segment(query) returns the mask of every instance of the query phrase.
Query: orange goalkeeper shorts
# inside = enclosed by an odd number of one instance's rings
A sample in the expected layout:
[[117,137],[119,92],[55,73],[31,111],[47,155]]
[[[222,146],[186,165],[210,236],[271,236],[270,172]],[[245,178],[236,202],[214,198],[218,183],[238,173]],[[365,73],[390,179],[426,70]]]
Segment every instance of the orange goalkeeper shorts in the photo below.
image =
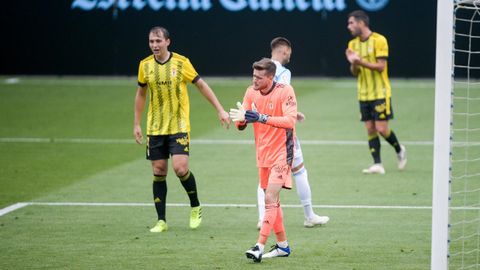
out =
[[269,183],[279,184],[283,186],[283,188],[290,189],[292,188],[291,170],[291,166],[287,164],[281,165],[274,165],[271,167],[259,167],[259,175],[260,185],[262,189],[266,189]]

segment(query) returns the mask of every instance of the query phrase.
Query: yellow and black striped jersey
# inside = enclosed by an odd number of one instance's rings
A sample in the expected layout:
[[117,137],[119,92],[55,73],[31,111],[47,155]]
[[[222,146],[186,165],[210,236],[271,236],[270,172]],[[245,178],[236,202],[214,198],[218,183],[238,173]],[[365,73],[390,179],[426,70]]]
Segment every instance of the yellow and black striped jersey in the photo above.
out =
[[189,108],[189,98],[186,84],[189,82],[196,83],[200,77],[187,57],[171,52],[170,57],[165,63],[158,62],[153,55],[143,59],[140,63],[138,73],[138,84],[141,86],[148,86],[149,102],[147,121],[147,135],[169,135],[179,133],[186,133],[190,132]]
[[[359,69],[357,84],[358,94],[358,99],[361,101],[368,101],[385,98],[387,99],[391,97],[391,88],[388,76],[388,63],[387,63],[384,70],[380,72],[360,66]],[[372,63],[376,63],[378,58],[388,58],[388,44],[386,38],[380,34],[373,32],[366,41],[361,41],[359,37],[352,39],[348,44],[348,48],[354,51],[365,61]]]

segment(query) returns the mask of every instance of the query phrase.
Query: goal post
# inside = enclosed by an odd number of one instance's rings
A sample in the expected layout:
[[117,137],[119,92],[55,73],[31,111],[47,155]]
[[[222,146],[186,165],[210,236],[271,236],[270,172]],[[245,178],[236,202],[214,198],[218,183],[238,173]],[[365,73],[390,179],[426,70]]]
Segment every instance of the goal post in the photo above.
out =
[[464,269],[480,269],[480,0],[437,0],[437,22],[435,96],[434,160],[433,169],[432,217],[431,262],[431,270]]
[[448,252],[449,192],[450,170],[451,132],[451,125],[452,119],[451,112],[453,79],[452,81],[453,67],[453,58],[452,54],[453,50],[453,12],[454,0],[438,0],[437,5],[436,48],[435,91],[434,149],[433,180],[432,209],[432,227],[431,250],[431,270],[448,270]]

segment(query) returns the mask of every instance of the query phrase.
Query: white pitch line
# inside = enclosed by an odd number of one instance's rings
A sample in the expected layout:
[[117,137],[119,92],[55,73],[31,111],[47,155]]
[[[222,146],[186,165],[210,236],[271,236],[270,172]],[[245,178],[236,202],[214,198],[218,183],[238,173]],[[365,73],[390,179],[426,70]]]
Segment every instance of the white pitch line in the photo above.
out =
[[[81,143],[104,144],[133,144],[135,143],[133,139],[112,139],[90,138],[22,138],[4,137],[0,139],[0,143]],[[202,145],[253,145],[254,141],[252,140],[241,140],[219,139],[192,139],[191,142],[194,146],[195,144]],[[362,145],[362,146],[366,145],[366,141],[330,140],[301,140],[302,145]],[[402,143],[409,145],[424,145],[429,146],[433,145],[433,141],[403,141]]]
[[[153,205],[152,203],[118,203],[108,202],[104,203],[96,202],[20,202],[4,208],[0,210],[0,216],[2,216],[19,209],[30,205],[45,206],[116,206],[139,207],[149,207]],[[313,205],[314,208],[344,209],[387,209],[410,210],[431,210],[432,206],[417,206],[373,205]],[[236,204],[218,203],[220,204],[203,203],[202,207],[214,207],[255,208],[258,206],[254,204]],[[450,210],[480,210],[480,207],[451,207]],[[167,203],[167,206],[172,207],[190,207],[190,204],[184,203]],[[302,205],[283,204],[282,207],[287,208],[302,208]]]
[[[31,205],[60,206],[152,206],[154,203],[117,203],[81,202],[28,202],[27,204]],[[344,209],[431,209],[431,206],[399,206],[365,205],[313,205],[314,208],[321,208]],[[238,207],[255,208],[258,206],[255,204],[237,204],[219,203],[217,204],[205,203],[200,204],[205,207]],[[191,204],[183,203],[167,203],[167,206],[174,207],[189,207]],[[282,207],[287,208],[302,208],[303,206],[299,204],[282,204]]]
[[[152,206],[152,203],[118,203],[108,202],[104,203],[96,202],[26,202],[21,204],[34,205],[59,206],[138,206]],[[427,209],[432,209],[432,206],[418,206],[384,205],[313,205],[314,208],[348,209],[394,209],[413,210],[418,209],[422,210]],[[202,206],[209,207],[238,207],[255,208],[258,206],[255,204],[247,204],[209,203],[202,203]],[[190,207],[190,204],[186,203],[167,203],[167,206],[174,207]],[[480,207],[451,207],[452,210],[480,210]],[[302,208],[303,206],[299,204],[282,204],[282,207],[289,208]]]
[[6,207],[2,209],[0,209],[0,216],[2,216],[19,209],[25,207],[29,205],[31,203],[17,203]]
[[[26,203],[29,205],[52,206],[137,206],[135,207],[142,206],[152,206],[154,203],[114,203],[106,202],[108,203],[92,202],[93,203],[87,202],[30,202]],[[209,207],[256,207],[256,204],[214,204],[202,203],[202,206]],[[167,206],[174,207],[185,207],[190,206],[190,204],[184,203],[167,203]]]

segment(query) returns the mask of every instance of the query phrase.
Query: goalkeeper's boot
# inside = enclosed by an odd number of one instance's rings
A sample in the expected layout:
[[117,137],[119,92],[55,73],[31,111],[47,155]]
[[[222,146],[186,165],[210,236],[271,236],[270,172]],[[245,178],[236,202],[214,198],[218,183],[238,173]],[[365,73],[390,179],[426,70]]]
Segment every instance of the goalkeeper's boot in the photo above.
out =
[[288,246],[284,248],[280,247],[277,243],[276,245],[272,246],[271,250],[267,253],[263,255],[263,258],[267,258],[282,257],[287,257],[289,256],[291,252],[289,246]]
[[256,244],[255,246],[245,252],[246,257],[253,260],[253,262],[260,263],[262,259],[262,253],[260,249]]
[[189,225],[191,229],[195,229],[199,227],[202,221],[202,210],[201,206],[196,206],[198,207],[192,207],[190,215],[190,221]]
[[368,168],[361,171],[365,174],[385,174],[385,170],[382,164],[380,163],[376,163],[374,164]]
[[326,224],[329,220],[329,217],[327,216],[321,216],[315,215],[311,218],[306,218],[304,222],[304,226],[308,228],[311,228],[317,225],[322,225]]
[[168,226],[164,220],[159,220],[156,224],[155,226],[150,229],[150,232],[158,233],[159,232],[163,232],[168,230]]
[[399,153],[397,153],[397,161],[398,169],[401,170],[405,169],[407,163],[407,159],[406,150],[405,146],[401,145],[400,146],[401,149]]

